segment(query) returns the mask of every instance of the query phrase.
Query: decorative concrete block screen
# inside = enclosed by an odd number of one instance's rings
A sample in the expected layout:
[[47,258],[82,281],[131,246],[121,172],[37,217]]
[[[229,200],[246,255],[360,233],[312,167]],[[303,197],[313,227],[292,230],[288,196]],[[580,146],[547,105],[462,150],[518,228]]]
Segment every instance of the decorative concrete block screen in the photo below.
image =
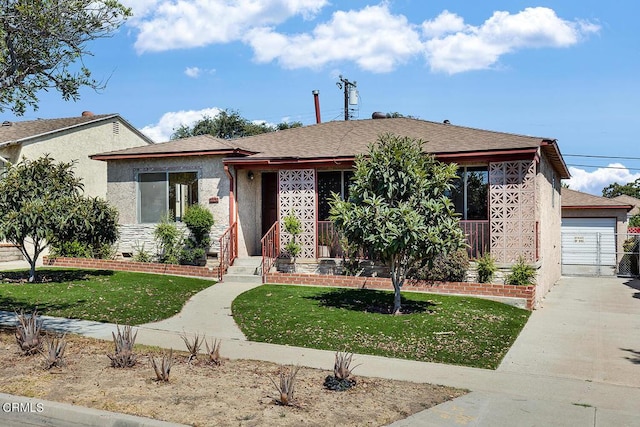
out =
[[527,262],[535,262],[536,254],[536,226],[535,213],[536,209],[535,198],[535,162],[528,161],[516,161],[489,163],[490,203],[491,254],[497,261],[506,263],[516,261],[521,254]]
[[302,234],[298,237],[298,241],[302,246],[302,250],[298,258],[315,258],[316,240],[316,219],[315,215],[316,203],[316,182],[314,169],[305,169],[301,170],[279,170],[279,199],[280,237],[280,247],[282,248],[289,240],[291,236],[285,232],[283,219],[292,212],[302,223]]

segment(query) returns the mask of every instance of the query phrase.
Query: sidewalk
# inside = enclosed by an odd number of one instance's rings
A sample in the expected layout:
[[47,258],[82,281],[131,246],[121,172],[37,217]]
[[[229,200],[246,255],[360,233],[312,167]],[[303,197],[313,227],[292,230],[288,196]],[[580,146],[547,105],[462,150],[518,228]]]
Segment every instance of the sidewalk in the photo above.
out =
[[[563,279],[546,298],[543,308],[535,312],[497,371],[356,354],[358,375],[417,382],[425,382],[469,389],[472,393],[396,422],[392,426],[485,426],[516,425],[539,426],[640,426],[640,365],[629,356],[640,349],[640,300],[634,297],[636,288],[620,279]],[[222,339],[222,354],[232,359],[252,359],[324,369],[333,364],[334,352],[246,341],[231,317],[230,307],[234,297],[258,284],[219,283],[193,297],[179,314],[168,320],[138,326],[138,343],[169,348],[182,348],[184,344],[180,336],[183,332],[205,334],[209,338]],[[116,325],[93,322],[46,318],[45,323],[61,331],[67,331],[108,340]],[[7,325],[15,315],[0,312],[0,323]]]

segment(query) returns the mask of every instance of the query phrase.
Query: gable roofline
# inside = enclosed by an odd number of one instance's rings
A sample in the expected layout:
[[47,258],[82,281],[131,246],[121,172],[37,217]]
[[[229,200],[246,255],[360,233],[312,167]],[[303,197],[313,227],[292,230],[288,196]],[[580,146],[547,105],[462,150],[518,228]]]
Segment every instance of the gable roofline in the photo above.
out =
[[566,209],[623,209],[628,211],[633,208],[631,205],[619,202],[608,198],[597,196],[587,193],[567,188],[562,188],[561,194],[562,198],[561,206],[563,210]]
[[[66,118],[40,119],[28,121],[11,122],[7,127],[6,131],[16,130],[13,126],[17,127],[20,134],[15,138],[6,139],[0,142],[0,148],[13,145],[18,145],[28,141],[83,127],[97,123],[111,120],[116,118],[129,129],[149,144],[156,144],[153,140],[145,135],[117,113],[97,115],[72,117]],[[6,126],[0,127],[0,138],[4,137],[2,129]]]

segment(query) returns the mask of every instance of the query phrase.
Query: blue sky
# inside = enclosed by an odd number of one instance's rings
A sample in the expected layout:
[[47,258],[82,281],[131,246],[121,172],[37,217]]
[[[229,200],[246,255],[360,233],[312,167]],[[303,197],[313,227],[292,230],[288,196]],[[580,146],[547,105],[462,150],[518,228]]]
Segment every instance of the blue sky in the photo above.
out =
[[[74,116],[87,109],[97,114],[116,112],[157,141],[166,141],[174,128],[225,108],[234,109],[247,119],[275,123],[287,121],[315,122],[312,90],[319,89],[322,121],[341,120],[343,99],[336,83],[340,74],[357,84],[360,97],[357,118],[370,118],[373,111],[396,112],[434,121],[450,120],[453,124],[557,139],[572,173],[571,188],[598,194],[610,182],[626,183],[640,177],[640,79],[640,45],[635,22],[640,8],[636,1],[569,0],[532,2],[515,0],[451,1],[399,0],[380,1],[274,0],[122,0],[135,14],[114,37],[97,41],[88,47],[95,55],[84,60],[97,79],[108,80],[106,89],[98,93],[84,89],[79,102],[63,102],[57,93],[43,93],[38,111],[29,111],[20,119],[5,113],[3,121]],[[618,157],[622,159],[568,156],[579,155]]]

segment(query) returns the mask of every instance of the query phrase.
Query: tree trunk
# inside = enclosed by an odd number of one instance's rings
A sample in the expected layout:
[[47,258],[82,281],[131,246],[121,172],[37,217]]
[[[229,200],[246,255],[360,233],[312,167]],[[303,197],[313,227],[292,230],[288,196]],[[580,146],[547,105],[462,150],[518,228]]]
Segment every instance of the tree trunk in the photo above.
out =
[[393,314],[397,315],[401,314],[401,287],[404,281],[404,277],[403,270],[401,264],[398,259],[398,256],[394,256],[391,263],[391,276],[392,282],[394,289],[394,303]]

